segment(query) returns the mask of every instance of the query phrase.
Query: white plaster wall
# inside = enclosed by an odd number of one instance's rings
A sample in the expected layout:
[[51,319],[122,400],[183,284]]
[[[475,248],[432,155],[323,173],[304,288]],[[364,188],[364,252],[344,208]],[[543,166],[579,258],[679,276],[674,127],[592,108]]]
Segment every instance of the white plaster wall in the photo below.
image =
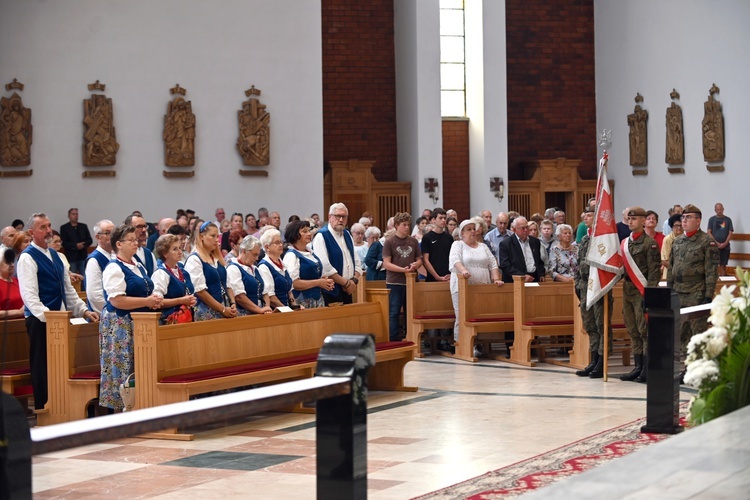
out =
[[[439,0],[399,0],[394,2],[394,16],[397,108],[398,180],[412,182],[412,213],[415,218],[425,209],[443,205],[442,196],[443,183],[442,174],[442,132],[440,88]],[[424,191],[424,180],[428,176],[439,180],[438,202],[434,203]]]
[[[32,177],[0,179],[0,222],[3,226],[16,217],[25,219],[34,211],[47,211],[56,227],[67,221],[66,208],[78,206],[82,221],[92,224],[102,217],[120,221],[136,207],[150,220],[174,214],[176,208],[192,208],[202,216],[212,217],[216,206],[223,206],[227,212],[255,212],[260,205],[280,211],[284,220],[292,213],[303,215],[323,211],[322,176],[323,150],[322,127],[321,9],[319,0],[223,0],[217,3],[198,0],[24,0],[0,0],[0,84],[9,83],[15,76],[26,85],[21,98],[33,114]],[[82,100],[90,96],[86,85],[98,79],[107,85],[105,94],[112,99],[119,147],[115,178],[82,179]],[[187,89],[197,121],[195,178],[171,180],[163,177],[163,119],[170,96],[169,89],[178,83]],[[239,177],[242,160],[236,150],[237,114],[245,97],[244,92],[253,84],[262,91],[261,99],[271,114],[271,161],[269,178]]]
[[[737,232],[750,232],[750,172],[747,159],[750,153],[750,108],[748,52],[750,37],[747,22],[750,17],[750,3],[746,0],[595,0],[597,115],[598,129],[611,128],[614,144],[610,151],[609,176],[616,181],[615,195],[617,212],[632,204],[657,211],[663,221],[669,207],[676,203],[697,205],[704,213],[703,230],[715,203],[721,201]],[[724,112],[726,139],[725,173],[708,173],[702,154],[701,123],[703,116],[703,106],[713,82],[721,89],[718,97]],[[665,162],[665,112],[671,101],[669,95],[674,87],[680,94],[685,136],[685,174],[669,174]],[[636,92],[644,96],[643,108],[649,111],[648,134],[648,176],[633,176],[629,164],[627,115],[633,112]],[[750,251],[737,244],[734,251]]]
[[505,0],[478,0],[465,3],[466,21],[467,115],[470,121],[469,126],[471,213],[459,215],[475,215],[488,208],[495,214],[507,210],[507,198],[500,202],[490,191],[490,177],[503,177],[507,194],[508,168],[507,131],[507,87],[505,21]]

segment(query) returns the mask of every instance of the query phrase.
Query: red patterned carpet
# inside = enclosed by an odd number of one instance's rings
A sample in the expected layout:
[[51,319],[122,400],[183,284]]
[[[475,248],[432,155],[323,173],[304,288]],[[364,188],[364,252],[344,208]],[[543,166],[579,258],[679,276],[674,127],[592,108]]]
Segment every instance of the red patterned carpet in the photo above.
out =
[[520,495],[593,468],[616,458],[629,454],[653,443],[666,439],[670,435],[641,433],[640,429],[647,419],[643,418],[583,439],[559,448],[437,491],[418,497],[414,500],[429,499],[464,499],[471,500],[511,498]]

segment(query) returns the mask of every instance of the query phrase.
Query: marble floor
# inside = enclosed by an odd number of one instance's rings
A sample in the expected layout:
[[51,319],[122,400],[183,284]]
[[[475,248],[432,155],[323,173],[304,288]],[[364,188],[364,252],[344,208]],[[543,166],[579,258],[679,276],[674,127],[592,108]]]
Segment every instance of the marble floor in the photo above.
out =
[[[406,367],[406,384],[420,387],[417,393],[378,392],[370,394],[368,422],[368,496],[373,499],[404,499],[424,494],[491,471],[645,416],[645,385],[610,378],[609,382],[576,377],[570,369],[543,364],[530,369],[499,361],[484,361],[472,364],[437,355],[414,361]],[[77,498],[109,495],[120,498],[315,498],[315,432],[313,415],[272,413],[199,430],[194,441],[185,442],[131,438],[34,457],[33,490],[35,498]],[[610,374],[622,373],[628,369],[616,364],[610,367]],[[687,401],[691,393],[683,390],[680,400]]]

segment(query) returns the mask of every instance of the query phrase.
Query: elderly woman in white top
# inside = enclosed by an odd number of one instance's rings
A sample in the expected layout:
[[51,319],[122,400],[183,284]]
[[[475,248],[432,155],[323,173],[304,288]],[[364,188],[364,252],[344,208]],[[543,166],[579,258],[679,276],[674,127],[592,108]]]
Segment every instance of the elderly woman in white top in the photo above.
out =
[[558,224],[556,231],[557,241],[551,245],[548,255],[547,273],[554,281],[569,282],[574,281],[574,277],[578,264],[578,248],[574,240],[573,231],[571,226],[566,224]]
[[458,319],[459,315],[458,306],[458,285],[459,275],[467,279],[469,284],[489,284],[493,283],[501,287],[503,283],[496,259],[487,245],[478,241],[477,224],[473,219],[463,221],[459,227],[461,239],[453,243],[449,255],[449,268],[451,272],[450,288],[456,319],[454,327],[454,340],[458,340],[459,330]]
[[292,293],[292,280],[287,270],[282,261],[281,255],[283,251],[283,245],[280,232],[272,226],[270,229],[265,229],[260,237],[260,242],[265,254],[259,265],[260,272],[264,285],[264,294],[268,296],[267,305],[271,307],[288,306],[292,306],[296,304]]
[[227,279],[229,286],[233,289],[237,306],[238,316],[272,313],[274,311],[267,305],[268,297],[264,290],[264,283],[256,263],[260,254],[261,248],[259,240],[252,235],[248,235],[238,244],[238,257],[227,266]]
[[[365,257],[366,258],[369,248],[369,244],[364,237],[367,229],[363,224],[358,222],[351,226],[350,231],[352,238],[355,251],[359,257],[362,267],[363,275],[366,271]],[[365,219],[369,221],[369,219],[364,218]]]

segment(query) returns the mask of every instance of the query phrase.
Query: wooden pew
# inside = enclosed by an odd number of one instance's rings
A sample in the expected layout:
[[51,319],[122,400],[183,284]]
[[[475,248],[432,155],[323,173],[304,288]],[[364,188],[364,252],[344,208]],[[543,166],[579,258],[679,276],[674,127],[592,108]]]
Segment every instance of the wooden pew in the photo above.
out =
[[[533,340],[543,337],[572,336],[574,322],[572,313],[574,292],[573,283],[547,282],[525,284],[523,276],[514,276],[513,290],[514,300],[514,323],[515,338],[511,351],[510,362],[526,366],[533,366],[537,364],[531,361],[531,344]],[[540,361],[544,361],[544,350],[542,346],[538,349]]]
[[[29,341],[24,318],[3,321],[1,341],[5,343],[5,356],[4,365],[0,372],[0,380],[2,384],[2,391],[14,396],[20,400],[22,404],[27,405],[28,398],[32,393],[29,360]],[[2,344],[0,344],[0,352],[2,349]]]
[[[406,273],[406,300],[407,304],[406,311],[406,339],[415,344],[415,355],[420,358],[425,356],[421,352],[421,345],[423,333],[428,329],[449,329],[453,330],[455,318],[450,291],[449,282],[416,282],[417,273]],[[435,351],[433,343],[429,351]],[[451,344],[453,337],[452,332],[450,338]]]
[[376,344],[376,366],[370,371],[369,385],[372,390],[390,390],[413,391],[417,388],[404,386],[403,368],[414,356],[413,344],[409,342],[388,342],[388,332],[381,304],[375,302],[267,315],[248,316],[229,320],[216,320],[187,324],[158,326],[158,313],[132,313],[134,324],[136,408],[144,408],[188,400],[190,396],[252,385],[311,377],[315,369],[317,353],[325,337],[333,333],[351,333],[374,334]]
[[504,360],[505,356],[495,356],[490,349],[492,341],[501,342],[505,339],[504,332],[514,332],[514,301],[513,296],[514,290],[512,284],[506,284],[500,287],[493,284],[468,284],[468,279],[459,275],[459,339],[457,344],[455,357],[465,360],[474,362],[478,360],[473,354],[474,344],[482,344],[485,357]]
[[81,325],[71,325],[72,312],[49,311],[45,313],[47,323],[48,401],[44,409],[37,413],[37,425],[48,425],[82,419],[86,417],[86,408],[90,401],[99,397],[100,368],[99,323],[88,323]]

